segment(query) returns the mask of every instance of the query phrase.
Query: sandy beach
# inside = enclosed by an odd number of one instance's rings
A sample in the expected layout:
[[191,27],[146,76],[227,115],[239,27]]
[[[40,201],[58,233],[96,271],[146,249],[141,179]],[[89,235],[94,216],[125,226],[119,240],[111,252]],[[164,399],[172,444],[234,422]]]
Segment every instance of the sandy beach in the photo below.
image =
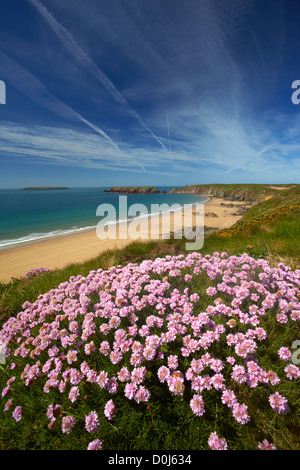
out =
[[[83,262],[96,257],[104,251],[121,248],[134,241],[130,236],[125,239],[120,238],[118,231],[116,239],[99,239],[95,229],[84,232],[52,239],[26,244],[0,251],[0,282],[8,282],[13,278],[23,277],[31,268],[46,267],[50,269],[61,268],[69,264]],[[206,228],[216,230],[230,227],[240,219],[250,204],[243,201],[230,201],[220,198],[209,196],[210,200],[204,204],[204,224]],[[159,216],[160,223],[158,223],[158,215],[155,223],[152,222],[152,233],[150,225],[151,221],[143,221],[140,226],[140,240],[163,238],[165,231],[161,228],[167,226],[169,220],[171,233],[187,225],[182,218],[183,213],[175,213],[170,215],[163,214]],[[195,210],[184,211],[184,216],[195,225],[199,220]]]

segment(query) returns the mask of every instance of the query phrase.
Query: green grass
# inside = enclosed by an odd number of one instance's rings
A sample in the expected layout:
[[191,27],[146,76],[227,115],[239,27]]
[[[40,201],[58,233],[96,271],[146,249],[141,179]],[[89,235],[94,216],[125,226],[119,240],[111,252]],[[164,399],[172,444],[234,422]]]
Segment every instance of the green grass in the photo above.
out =
[[279,195],[277,194],[288,191],[295,188],[300,188],[300,185],[286,185],[287,189],[284,191],[274,189],[268,185],[260,184],[207,184],[205,185],[196,185],[186,186],[182,188],[174,188],[171,192],[190,192],[210,194],[231,199],[235,199],[253,201],[259,202],[264,201],[266,197]]

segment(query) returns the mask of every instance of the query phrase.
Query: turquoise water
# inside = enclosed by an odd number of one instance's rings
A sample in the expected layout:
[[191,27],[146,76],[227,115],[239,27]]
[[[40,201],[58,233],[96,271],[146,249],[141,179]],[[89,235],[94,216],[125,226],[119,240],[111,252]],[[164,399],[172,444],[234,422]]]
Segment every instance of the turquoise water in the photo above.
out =
[[[106,188],[71,188],[64,190],[38,190],[4,189],[0,190],[0,250],[24,243],[46,238],[51,238],[78,232],[94,228],[101,221],[102,217],[96,215],[97,206],[104,204],[111,204],[115,207],[117,220],[119,219],[119,194],[103,192]],[[150,214],[155,204],[167,204],[171,206],[175,204],[182,206],[186,204],[194,204],[204,202],[204,198],[198,195],[186,194],[135,194],[127,195],[127,208],[137,203],[145,206],[144,214]],[[173,187],[158,187],[162,190],[170,191]],[[137,217],[143,213],[136,213]],[[124,213],[121,218],[124,220]]]

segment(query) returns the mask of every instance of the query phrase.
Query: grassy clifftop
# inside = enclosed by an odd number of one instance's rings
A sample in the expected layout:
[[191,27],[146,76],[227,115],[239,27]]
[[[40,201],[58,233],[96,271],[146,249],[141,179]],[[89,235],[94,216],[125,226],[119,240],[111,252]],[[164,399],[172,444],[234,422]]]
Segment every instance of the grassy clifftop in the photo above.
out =
[[204,185],[193,185],[180,188],[175,188],[170,192],[175,193],[190,193],[208,195],[221,197],[233,200],[242,200],[254,202],[259,202],[269,198],[283,191],[287,191],[293,187],[300,187],[299,185],[282,185],[278,186],[274,185],[254,184],[206,184]]
[[264,199],[261,192],[256,201],[237,223],[228,229],[219,230],[208,237],[204,245],[206,250],[212,249],[223,250],[233,253],[239,253],[244,251],[256,257],[263,257],[275,263],[281,260],[294,268],[299,268],[300,264],[300,251],[298,242],[300,235],[300,186],[296,185],[286,190],[275,190],[275,193]]

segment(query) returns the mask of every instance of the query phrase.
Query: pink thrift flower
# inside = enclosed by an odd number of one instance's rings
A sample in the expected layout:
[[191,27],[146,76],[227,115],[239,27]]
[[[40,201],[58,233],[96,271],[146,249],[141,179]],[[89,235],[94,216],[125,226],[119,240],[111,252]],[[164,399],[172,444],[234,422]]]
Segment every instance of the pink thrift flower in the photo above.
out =
[[132,355],[130,358],[130,362],[132,366],[137,366],[141,365],[144,359],[143,354],[142,352],[137,352],[133,354]]
[[246,340],[241,343],[238,343],[235,347],[235,351],[238,356],[245,358],[248,354],[253,354],[256,349],[257,345],[254,341],[249,339],[250,340]]
[[233,367],[233,371],[231,375],[232,379],[241,384],[247,381],[247,375],[244,367],[239,365],[237,365]]
[[85,417],[85,428],[89,433],[97,432],[99,423],[98,418],[98,414],[94,411],[95,412],[91,412],[86,416]]
[[130,399],[130,400],[134,399],[135,394],[137,390],[137,386],[136,384],[131,382],[132,383],[127,383],[125,387],[124,393],[126,398]]
[[86,355],[91,355],[95,350],[95,346],[93,341],[89,342],[91,343],[86,344],[84,348]]
[[108,420],[112,420],[115,414],[116,406],[113,400],[109,400],[106,404],[105,406],[104,413]]
[[286,366],[284,370],[286,373],[287,377],[291,380],[297,380],[300,376],[300,369],[296,366],[292,364],[291,364],[287,366]]
[[87,450],[101,450],[102,448],[102,442],[98,439],[95,440],[90,443],[89,444],[87,448]]
[[223,362],[219,359],[212,358],[210,362],[210,368],[215,372],[220,372],[224,367]]
[[81,372],[77,370],[73,368],[74,369],[70,369],[70,383],[73,385],[77,385],[81,382],[82,378],[83,378]]
[[77,386],[73,386],[70,391],[68,397],[71,402],[74,403],[79,395],[79,390]]
[[117,378],[113,377],[112,378],[108,380],[106,387],[106,388],[110,394],[111,393],[115,394],[117,392],[118,386]]
[[10,394],[11,393],[11,389],[8,385],[7,387],[3,388],[1,396],[2,396],[2,398]]
[[258,445],[258,449],[263,450],[276,450],[276,448],[273,444],[269,443],[266,439],[264,440],[260,443]]
[[170,355],[168,358],[168,367],[171,369],[176,369],[178,366],[178,356],[174,355]]
[[75,419],[73,416],[69,415],[62,418],[62,432],[66,434],[70,434],[69,433],[74,425],[75,423]]
[[201,359],[203,364],[206,366],[208,366],[210,364],[211,358],[210,354],[209,353],[205,353],[207,354],[202,355]]
[[202,416],[205,412],[203,399],[201,395],[194,395],[190,402],[190,406],[194,414],[198,416]]
[[63,380],[61,380],[59,384],[58,389],[60,393],[64,393],[64,392],[66,388],[66,382]]
[[167,380],[170,376],[170,369],[165,366],[161,366],[158,370],[158,377],[161,383],[163,383],[167,381]]
[[4,409],[4,411],[8,411],[9,409],[12,405],[12,399],[9,399],[6,403]]
[[136,368],[132,371],[131,375],[131,379],[134,383],[139,384],[141,384],[145,379],[147,370],[146,369],[143,365],[142,367]]
[[122,355],[119,351],[115,351],[115,350],[110,353],[110,359],[112,364],[116,364],[120,362],[122,359]]
[[199,299],[199,295],[196,293],[195,293],[191,295],[190,298],[191,302],[197,302]]
[[279,313],[278,315],[277,313],[276,319],[278,322],[284,324],[288,322],[288,317],[287,315],[283,313]]
[[200,359],[193,359],[191,362],[191,367],[193,372],[197,374],[201,373],[204,369],[203,361]]
[[269,402],[271,406],[274,410],[276,412],[279,414],[284,414],[288,412],[289,410],[288,403],[286,398],[281,396],[278,392],[275,392],[274,394],[269,397]]
[[111,349],[109,344],[108,341],[103,341],[100,345],[99,352],[104,355],[105,355],[105,356],[109,354]]
[[144,386],[140,386],[136,393],[134,398],[137,403],[143,402],[147,402],[148,401],[150,397],[150,393]]
[[128,369],[124,366],[118,373],[118,378],[120,382],[126,382],[130,380],[131,375]]
[[245,424],[248,422],[249,422],[250,418],[247,411],[248,408],[247,405],[243,404],[235,403],[233,406],[232,411],[233,415],[237,422],[244,425]]
[[71,364],[77,360],[77,351],[73,350],[69,350],[66,356],[68,364]]
[[212,296],[216,295],[217,293],[217,289],[215,287],[211,287],[211,286],[207,288],[206,291],[207,295]]
[[12,416],[15,420],[16,422],[20,421],[22,414],[22,407],[20,406],[16,406],[15,410],[13,411]]
[[237,401],[236,397],[233,391],[229,390],[224,390],[221,397],[222,403],[227,405],[230,409],[231,408],[237,403]]
[[225,439],[223,438],[218,437],[218,436],[215,431],[213,434],[212,432],[208,440],[208,444],[212,450],[227,450],[228,446]]
[[234,365],[236,361],[234,357],[230,356],[229,355],[226,359],[226,360],[229,364]]
[[292,355],[290,351],[287,347],[281,347],[278,351],[279,356],[281,360],[286,361],[290,360],[290,359]]
[[[280,379],[275,372],[270,370],[270,371],[267,372],[267,378],[271,384],[272,385],[276,385],[282,381]],[[263,379],[262,375],[263,375],[261,371],[259,379],[263,382],[262,377]]]
[[176,376],[172,376],[167,379],[168,387],[169,385],[169,390],[176,395],[183,395],[185,387],[184,384],[184,379],[181,377]]
[[225,379],[223,375],[221,374],[216,374],[211,378],[210,382],[216,390],[222,390],[225,388],[224,381]]
[[108,380],[108,376],[107,372],[103,371],[99,372],[96,382],[101,388],[105,388],[107,385],[109,378]]

